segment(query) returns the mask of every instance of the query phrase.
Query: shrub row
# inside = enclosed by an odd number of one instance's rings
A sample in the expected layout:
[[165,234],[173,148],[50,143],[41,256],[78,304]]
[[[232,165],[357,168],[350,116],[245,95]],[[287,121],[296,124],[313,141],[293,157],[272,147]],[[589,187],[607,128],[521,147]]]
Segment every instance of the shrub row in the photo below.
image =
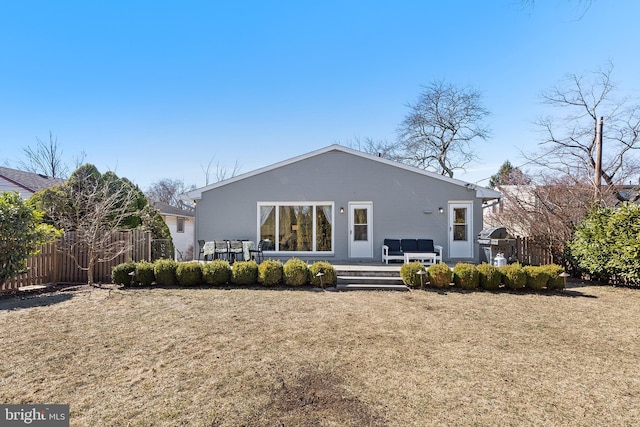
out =
[[561,275],[565,269],[558,265],[532,266],[524,267],[517,263],[499,267],[488,264],[477,265],[466,263],[458,263],[452,269],[443,263],[431,265],[427,268],[418,262],[403,264],[400,273],[404,284],[412,288],[420,288],[427,286],[438,288],[447,288],[453,285],[468,290],[479,288],[487,290],[496,290],[502,287],[513,290],[522,289],[528,289],[537,291],[545,288],[549,290],[560,290],[564,288],[564,279]]
[[309,266],[306,262],[293,258],[284,263],[274,260],[265,260],[259,265],[254,261],[237,261],[232,265],[223,260],[216,260],[203,264],[196,262],[179,262],[163,259],[152,263],[143,261],[138,263],[128,262],[117,265],[112,268],[112,280],[114,284],[149,286],[154,283],[159,285],[170,286],[178,285],[187,287],[205,284],[209,285],[220,286],[228,284],[247,285],[261,284],[265,286],[274,286],[284,284],[291,286],[302,286],[310,284],[326,287],[335,286],[337,279],[337,272],[329,262],[316,262]]

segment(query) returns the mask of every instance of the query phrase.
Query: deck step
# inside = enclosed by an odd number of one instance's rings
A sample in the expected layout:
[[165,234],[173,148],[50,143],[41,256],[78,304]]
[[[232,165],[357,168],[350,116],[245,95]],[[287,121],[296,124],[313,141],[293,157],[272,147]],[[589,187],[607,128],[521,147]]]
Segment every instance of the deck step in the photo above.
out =
[[336,287],[337,290],[345,291],[358,290],[370,290],[393,291],[409,291],[408,287],[404,285],[375,283],[371,284],[363,283],[351,283],[347,284],[337,284]]

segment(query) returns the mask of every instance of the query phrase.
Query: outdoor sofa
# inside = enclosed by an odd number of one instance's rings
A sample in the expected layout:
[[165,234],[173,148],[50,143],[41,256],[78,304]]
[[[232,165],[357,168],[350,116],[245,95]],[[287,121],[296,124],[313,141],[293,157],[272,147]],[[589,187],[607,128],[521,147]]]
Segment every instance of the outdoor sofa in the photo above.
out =
[[406,253],[421,254],[433,254],[433,258],[435,262],[442,262],[442,253],[443,247],[439,245],[434,245],[433,239],[408,239],[384,239],[384,243],[382,247],[382,262],[388,264],[389,260],[400,260],[404,262]]

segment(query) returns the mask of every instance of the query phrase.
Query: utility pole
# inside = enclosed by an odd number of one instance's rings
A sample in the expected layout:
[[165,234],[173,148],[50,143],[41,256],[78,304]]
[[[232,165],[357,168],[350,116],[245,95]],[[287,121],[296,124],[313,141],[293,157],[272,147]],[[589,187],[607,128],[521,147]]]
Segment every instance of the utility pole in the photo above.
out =
[[601,116],[597,124],[596,129],[596,148],[595,171],[595,177],[594,181],[595,189],[595,199],[597,200],[601,199],[601,179],[602,157],[602,151],[603,129],[603,117]]

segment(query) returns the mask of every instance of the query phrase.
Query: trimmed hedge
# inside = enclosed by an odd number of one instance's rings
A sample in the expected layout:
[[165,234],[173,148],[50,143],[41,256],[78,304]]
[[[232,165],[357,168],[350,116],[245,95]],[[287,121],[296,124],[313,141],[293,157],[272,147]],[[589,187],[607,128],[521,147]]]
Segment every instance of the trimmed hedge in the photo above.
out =
[[427,270],[429,276],[430,284],[438,288],[445,288],[449,287],[453,279],[453,273],[447,264],[443,263],[437,263],[429,266]]
[[556,264],[552,264],[544,266],[549,274],[549,278],[546,286],[548,290],[563,290],[565,286],[565,278],[560,275],[565,272],[563,267]]
[[219,286],[228,284],[231,280],[232,269],[228,261],[219,259],[206,263],[202,267],[202,277],[204,282],[210,285]]
[[459,263],[454,266],[453,271],[453,280],[456,286],[458,286],[466,290],[471,290],[476,289],[479,285],[479,274],[475,265],[467,263]]
[[510,264],[499,268],[501,269],[506,287],[512,290],[516,290],[524,288],[526,285],[527,280],[527,276],[526,272],[522,266],[518,263]]
[[543,289],[547,284],[550,278],[550,274],[546,266],[525,266],[524,269],[527,277],[526,280],[526,288],[532,290],[538,291]]
[[136,263],[132,261],[122,263],[112,267],[111,275],[111,279],[114,284],[124,285],[127,286],[131,285],[132,278],[128,273],[135,272],[136,268]]
[[[417,262],[406,263],[401,266],[400,271],[400,275],[402,280],[405,285],[411,288],[416,289],[421,289],[428,283],[429,279],[427,272],[427,270],[424,265],[416,261]],[[424,271],[426,274],[418,274],[419,271]]]
[[192,286],[202,285],[202,272],[201,265],[198,261],[189,262],[179,263],[179,264],[176,270],[176,277],[179,285],[187,287]]
[[[309,270],[311,282],[314,286],[332,287],[336,285],[337,281],[337,273],[334,267],[330,263],[322,261],[317,261],[310,266]],[[316,275],[321,272],[323,274],[322,279]]]
[[268,259],[259,264],[258,271],[258,282],[265,286],[274,286],[282,283],[283,277],[283,265],[280,261]]
[[477,266],[476,268],[479,274],[479,285],[482,289],[489,290],[498,290],[502,281],[502,273],[499,268],[491,264],[484,263]]
[[285,284],[289,286],[301,286],[305,285],[309,283],[309,269],[306,263],[299,259],[295,258],[291,258],[284,264],[283,268]]
[[141,261],[136,264],[135,272],[135,276],[140,285],[145,286],[150,286],[154,281],[155,283],[154,264],[146,261]]
[[253,260],[248,261],[235,261],[232,267],[231,278],[231,283],[238,285],[255,285],[258,281],[258,264]]
[[176,273],[178,265],[176,261],[166,259],[157,260],[154,264],[154,274],[158,285],[170,286],[174,286],[178,284]]

